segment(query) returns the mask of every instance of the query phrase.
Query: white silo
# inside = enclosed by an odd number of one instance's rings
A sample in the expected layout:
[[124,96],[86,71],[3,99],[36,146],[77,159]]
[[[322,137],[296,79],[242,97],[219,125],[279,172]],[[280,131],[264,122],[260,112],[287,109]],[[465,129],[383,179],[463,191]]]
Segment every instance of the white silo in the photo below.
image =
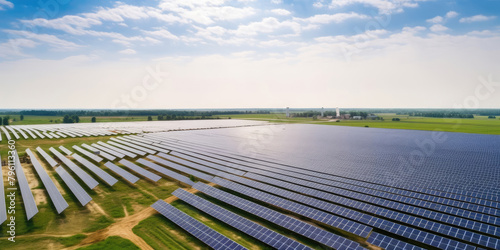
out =
[[339,117],[340,117],[340,112],[338,106],[336,109],[336,116]]
[[289,111],[289,107],[286,107],[286,118],[289,118],[290,116]]

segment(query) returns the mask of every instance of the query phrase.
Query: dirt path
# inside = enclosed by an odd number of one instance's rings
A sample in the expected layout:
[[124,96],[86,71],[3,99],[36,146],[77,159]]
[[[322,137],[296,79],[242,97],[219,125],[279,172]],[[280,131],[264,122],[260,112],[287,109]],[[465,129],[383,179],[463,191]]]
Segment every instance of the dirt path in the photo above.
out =
[[[143,249],[152,250],[152,248],[140,237],[133,233],[132,229],[140,222],[144,220],[157,213],[153,208],[149,207],[135,214],[128,216],[128,215],[117,222],[104,229],[92,233],[85,239],[81,243],[77,245],[66,249],[76,249],[83,246],[93,244],[104,240],[110,236],[119,236],[123,238],[128,239],[140,248]],[[171,203],[179,198],[172,196],[164,200],[168,203]],[[192,188],[187,190],[187,191],[191,193],[196,193],[200,191]],[[211,187],[216,184],[210,183]]]

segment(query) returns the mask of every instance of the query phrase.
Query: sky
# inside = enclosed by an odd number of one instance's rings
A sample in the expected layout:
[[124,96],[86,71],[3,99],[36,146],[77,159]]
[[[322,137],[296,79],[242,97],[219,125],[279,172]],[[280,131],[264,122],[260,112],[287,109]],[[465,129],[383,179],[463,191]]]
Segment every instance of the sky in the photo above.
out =
[[378,108],[500,108],[500,2],[495,0],[317,0],[308,1],[288,0],[181,0],[159,1],[78,1],[66,0],[22,1],[0,0],[0,109],[63,109],[67,108],[112,109],[268,108],[317,108],[321,107]]

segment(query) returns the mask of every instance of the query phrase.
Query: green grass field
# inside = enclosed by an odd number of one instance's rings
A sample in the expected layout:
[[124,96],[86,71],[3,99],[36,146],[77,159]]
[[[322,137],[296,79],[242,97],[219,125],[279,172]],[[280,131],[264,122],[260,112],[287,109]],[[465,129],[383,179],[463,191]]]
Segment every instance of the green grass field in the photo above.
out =
[[[490,119],[484,116],[477,116],[472,119],[438,118],[414,117],[386,113],[382,114],[377,114],[384,118],[384,120],[342,120],[339,122],[324,120],[315,120],[312,118],[304,118],[300,117],[292,118],[286,118],[284,114],[255,114],[231,115],[231,119],[244,119],[257,120],[281,123],[301,123],[327,125],[348,126],[363,127],[397,129],[424,130],[434,130],[450,132],[475,133],[480,134],[500,134],[500,118]],[[400,121],[391,121],[395,117],[400,118]]]
[[[10,117],[9,122],[10,120],[10,125],[21,125],[44,124],[53,124],[62,123],[63,117],[61,116],[31,116],[25,115],[22,122],[19,115],[9,115]],[[97,122],[120,122],[141,121],[147,121],[147,116],[107,116],[105,117],[96,117]],[[80,123],[90,123],[92,117],[88,116],[80,116]]]

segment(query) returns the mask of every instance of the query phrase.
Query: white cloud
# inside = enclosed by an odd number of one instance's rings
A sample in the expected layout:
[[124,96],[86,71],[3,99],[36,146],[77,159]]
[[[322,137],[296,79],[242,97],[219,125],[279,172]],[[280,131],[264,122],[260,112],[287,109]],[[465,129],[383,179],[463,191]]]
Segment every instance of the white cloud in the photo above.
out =
[[432,23],[439,24],[437,23],[442,23],[444,20],[444,18],[440,16],[436,16],[436,17],[429,19],[426,20],[427,22]]
[[449,19],[457,17],[459,14],[457,12],[453,11],[449,11],[448,13],[447,11],[446,18],[447,18]]
[[277,15],[283,15],[281,16],[291,15],[291,12],[287,10],[283,9],[275,9],[271,10],[271,12]]
[[331,5],[330,3],[330,8],[342,7],[355,4],[361,4],[373,7],[378,9],[380,13],[388,14],[394,12],[402,12],[404,8],[414,8],[418,7],[418,2],[427,1],[425,0],[332,0]]
[[240,25],[234,33],[239,36],[253,36],[259,33],[269,33],[274,32],[278,30],[284,30],[291,31],[294,33],[299,33],[301,30],[301,25],[296,22],[287,20],[282,22],[273,17],[268,17],[259,22],[253,22],[247,25]]
[[160,30],[150,31],[143,31],[143,33],[144,33],[151,36],[156,37],[168,39],[173,40],[179,40],[179,38],[175,35],[174,35],[167,30],[165,29],[158,29]]
[[240,51],[242,52],[237,52],[230,54],[236,57],[248,57],[253,55],[257,52],[253,51]]
[[4,6],[8,7],[9,8],[13,8],[14,6],[15,5],[11,2],[4,0],[0,0],[0,10],[4,10]]
[[351,13],[347,13],[325,14],[320,14],[316,15],[306,18],[296,18],[296,20],[299,20],[315,24],[327,24],[332,22],[336,23],[340,23],[346,20],[351,19],[365,19],[369,18],[369,17],[365,15],[352,12]]
[[443,32],[449,29],[447,27],[440,24],[436,24],[432,26],[431,25],[430,30],[433,32]]
[[11,35],[12,36],[23,37],[28,39],[35,40],[42,43],[42,44],[46,44],[52,47],[57,50],[72,50],[83,46],[81,46],[72,42],[61,39],[53,35],[43,34],[39,34],[27,31],[9,30],[2,30],[5,32]]
[[138,53],[134,50],[132,49],[126,49],[124,50],[119,51],[120,54],[131,55]]
[[276,4],[281,4],[284,2],[281,0],[271,0],[271,3]]
[[474,16],[463,18],[460,19],[459,22],[464,23],[470,23],[475,22],[486,21],[491,20],[496,18],[496,16],[488,16],[480,15],[476,15]]
[[31,40],[23,38],[17,38],[15,39],[10,39],[3,43],[0,43],[0,58],[5,58],[22,56],[26,56],[21,50],[24,48],[32,48],[39,44]]

